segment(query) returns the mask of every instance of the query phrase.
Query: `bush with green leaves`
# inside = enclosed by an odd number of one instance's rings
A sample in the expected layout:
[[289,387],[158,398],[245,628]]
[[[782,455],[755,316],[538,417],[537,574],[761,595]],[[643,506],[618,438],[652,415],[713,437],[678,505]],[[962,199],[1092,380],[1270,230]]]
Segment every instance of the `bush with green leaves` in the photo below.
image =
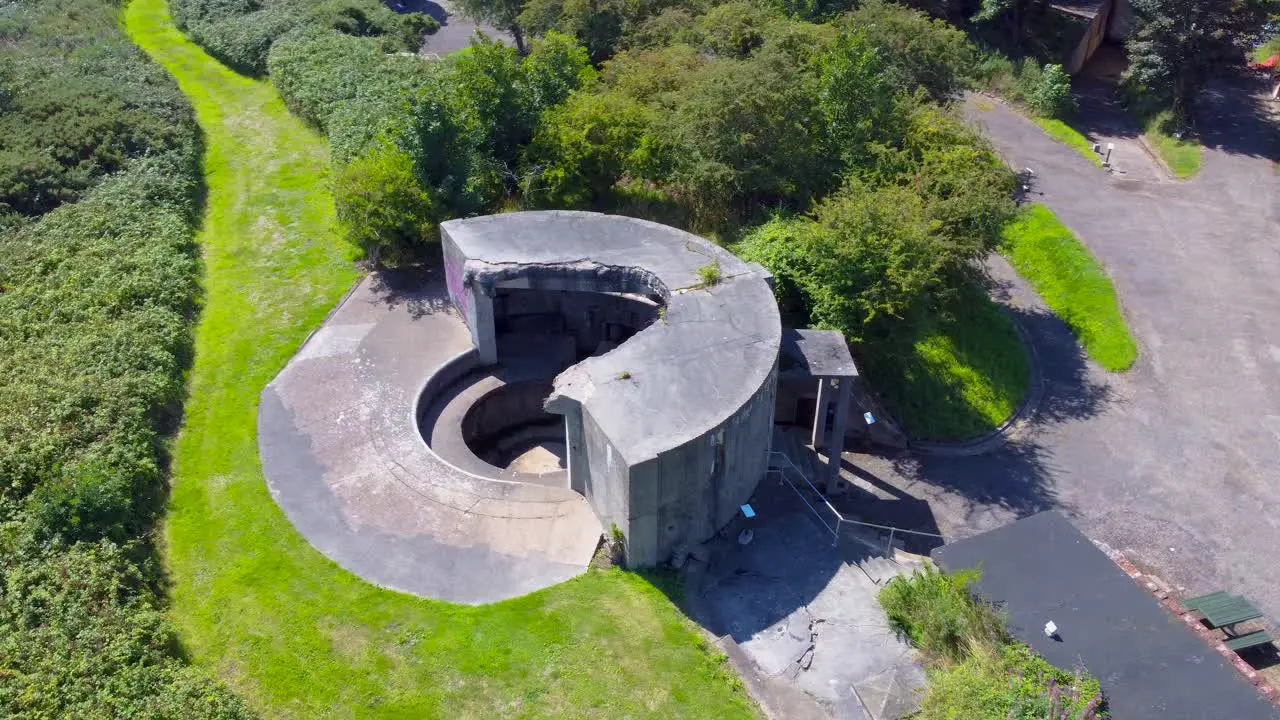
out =
[[347,236],[375,263],[397,264],[427,257],[437,235],[437,223],[445,218],[440,216],[439,206],[419,184],[412,159],[402,150],[386,141],[370,147],[350,162],[339,166],[333,177],[333,192],[338,218]]
[[524,152],[522,190],[526,202],[536,207],[586,208],[610,209],[617,200],[617,184],[627,177],[656,176],[653,166],[661,161],[661,145],[652,132],[657,120],[653,111],[638,102],[619,93],[575,93],[565,104],[553,108],[544,115],[534,137]]
[[951,720],[955,718],[1010,718],[1014,720],[1100,720],[1107,717],[1100,684],[1081,667],[1070,671],[1054,667],[1023,644],[1009,637],[1002,617],[991,605],[975,598],[970,590],[979,577],[977,570],[946,574],[927,566],[921,571],[892,579],[879,593],[879,601],[894,628],[921,650],[928,664],[929,684],[917,716],[921,720]]
[[438,22],[423,13],[397,13],[377,0],[326,0],[316,3],[299,0],[172,0],[171,6],[175,21],[180,28],[212,55],[236,70],[251,75],[267,73],[269,54],[273,45],[294,30],[329,30],[345,36],[371,38],[383,53],[419,50],[423,36],[439,28]]
[[882,62],[890,85],[910,91],[921,87],[933,98],[943,100],[954,96],[974,83],[978,56],[977,50],[963,32],[941,20],[931,18],[921,12],[884,0],[867,0],[843,20],[850,26],[865,29],[865,40],[874,47]]
[[117,3],[106,0],[52,0],[13,5],[0,14],[0,77],[7,91],[1,95],[0,204],[26,214],[0,229],[0,669],[0,715],[13,718],[108,717],[236,719],[252,715],[228,690],[184,665],[164,616],[151,535],[165,495],[161,436],[175,427],[183,395],[183,371],[189,361],[199,262],[193,239],[200,192],[199,141],[192,111],[171,77],[145,59],[120,30]]
[[1066,74],[1062,66],[1057,64],[1049,64],[1044,66],[1037,81],[1029,85],[1025,91],[1026,100],[1033,111],[1045,117],[1060,118],[1068,117],[1074,113],[1076,106],[1072,93],[1070,77]]
[[66,202],[75,202],[104,177],[123,168],[132,159],[195,142],[191,112],[175,85],[117,30],[113,6],[100,0],[52,0],[13,5],[0,14],[0,83],[4,88],[0,117],[0,215],[38,216]]

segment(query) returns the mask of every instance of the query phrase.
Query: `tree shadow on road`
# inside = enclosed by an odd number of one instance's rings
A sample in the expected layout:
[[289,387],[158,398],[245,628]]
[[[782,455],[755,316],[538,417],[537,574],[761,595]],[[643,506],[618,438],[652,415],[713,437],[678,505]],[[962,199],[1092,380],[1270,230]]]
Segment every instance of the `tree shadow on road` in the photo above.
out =
[[[889,524],[927,515],[916,504],[927,501],[932,509],[922,527],[905,527],[933,532],[940,525],[953,534],[964,535],[988,529],[993,517],[1022,517],[1053,508],[1073,511],[1058,496],[1056,489],[1057,468],[1052,447],[1045,435],[1058,425],[1085,420],[1102,412],[1113,396],[1104,372],[1090,365],[1071,332],[1061,320],[1044,309],[1017,307],[1009,309],[1031,343],[1034,356],[1033,381],[1041,384],[1035,406],[1027,409],[1025,418],[1015,425],[1005,443],[981,454],[906,451],[883,456],[892,472],[882,474],[874,482],[898,488],[904,496],[899,507],[887,499],[864,505],[866,520]],[[954,502],[943,502],[948,496],[962,500],[958,512]],[[853,468],[856,473],[870,472],[862,468]]]
[[1196,128],[1202,145],[1227,153],[1267,159],[1273,162],[1280,161],[1280,108],[1271,114],[1267,103],[1275,103],[1267,97],[1272,85],[1261,75],[1240,75],[1215,79],[1198,97],[1195,109]]

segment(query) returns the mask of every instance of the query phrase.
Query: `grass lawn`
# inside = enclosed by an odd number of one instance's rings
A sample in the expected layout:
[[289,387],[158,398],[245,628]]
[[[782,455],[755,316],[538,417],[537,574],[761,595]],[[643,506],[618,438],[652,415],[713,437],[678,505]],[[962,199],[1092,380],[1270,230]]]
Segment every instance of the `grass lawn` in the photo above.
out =
[[495,605],[470,607],[419,599],[369,585],[326,560],[297,534],[267,492],[257,456],[255,426],[257,395],[356,277],[352,252],[338,236],[327,180],[327,152],[324,140],[291,115],[269,85],[236,75],[206,55],[173,28],[164,0],[134,0],[125,11],[126,30],[141,47],[173,74],[194,104],[205,136],[208,203],[199,239],[204,253],[203,303],[183,427],[173,447],[172,489],[163,540],[173,619],[192,662],[214,671],[268,718],[596,716],[600,717],[749,717],[757,712],[735,677],[661,590],[636,574],[596,571],[549,590]]
[[1002,252],[1018,272],[1031,283],[1052,311],[1070,327],[1089,356],[1109,371],[1121,371],[1130,367],[1136,359],[1137,348],[1121,314],[1114,288],[1103,268],[1078,239],[1045,206],[1031,205],[1005,231]]
[[1164,123],[1162,116],[1158,116],[1148,124],[1143,137],[1174,175],[1179,178],[1187,179],[1198,173],[1201,164],[1202,146],[1194,139],[1178,139],[1162,130]]
[[981,289],[975,287],[958,303],[950,316],[922,329],[916,337],[904,340],[900,346],[874,345],[864,347],[867,373],[891,412],[911,438],[919,440],[950,441],[972,438],[994,429],[1011,416],[1021,402],[1028,388],[1029,372],[1026,354],[1013,323]]
[[1063,143],[1087,159],[1097,167],[1102,168],[1103,160],[1092,150],[1092,144],[1084,135],[1061,120],[1032,116],[1031,119],[1049,135],[1058,141]]

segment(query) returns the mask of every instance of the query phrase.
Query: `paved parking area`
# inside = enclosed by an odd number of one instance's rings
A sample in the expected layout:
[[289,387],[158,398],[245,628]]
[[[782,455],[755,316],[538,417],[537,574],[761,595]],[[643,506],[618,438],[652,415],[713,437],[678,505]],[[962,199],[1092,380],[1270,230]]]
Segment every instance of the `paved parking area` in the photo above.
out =
[[1002,262],[995,263],[995,273],[1032,336],[1045,371],[1046,395],[1027,432],[994,454],[964,458],[848,456],[867,480],[929,502],[937,526],[946,534],[967,535],[1049,507],[1066,510],[1089,535],[1127,553],[1136,563],[1195,593],[1226,588],[1250,596],[1274,620],[1280,620],[1280,575],[1275,558],[1280,538],[1280,182],[1271,164],[1276,130],[1258,111],[1253,86],[1236,82],[1205,93],[1201,130],[1206,146],[1201,174],[1189,181],[1137,179],[1146,172],[1107,174],[1041,132],[1035,125],[1002,105],[969,103],[969,116],[980,123],[1012,167],[1034,169],[1040,197],[1088,246],[1112,276],[1140,350],[1137,365],[1125,374],[1109,375],[1086,360],[1068,332]]

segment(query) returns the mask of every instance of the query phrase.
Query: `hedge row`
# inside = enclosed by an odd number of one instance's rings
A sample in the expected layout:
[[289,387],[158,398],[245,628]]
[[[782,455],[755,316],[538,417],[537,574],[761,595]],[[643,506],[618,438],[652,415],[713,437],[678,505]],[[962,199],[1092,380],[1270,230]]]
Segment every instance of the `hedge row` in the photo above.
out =
[[[190,326],[197,292],[198,256],[193,240],[200,186],[199,142],[193,114],[173,82],[128,44],[118,26],[118,5],[100,0],[49,0],[6,7],[3,20],[8,87],[19,89],[0,109],[0,126],[38,131],[49,150],[42,156],[34,139],[25,135],[0,155],[0,166],[21,178],[22,154],[43,157],[49,183],[12,191],[10,206],[34,212],[61,205],[0,232],[0,715],[7,717],[243,718],[251,715],[229,691],[186,666],[162,612],[161,577],[151,544],[151,533],[165,494],[161,436],[176,426],[191,347]],[[65,189],[48,203],[47,187]]]
[[113,4],[99,0],[43,0],[39,3],[18,3],[0,9],[0,139],[0,216],[10,216],[1,225],[48,212],[64,202],[74,202],[104,176],[119,170],[132,159],[192,141],[190,112],[177,88],[158,67],[146,62],[142,55],[118,30]]
[[317,3],[306,0],[172,0],[170,4],[177,26],[215,57],[240,72],[256,76],[266,73],[268,53],[275,41],[293,30],[329,29],[348,36],[375,38],[382,53],[417,52],[424,35],[435,31],[440,26],[432,17],[421,13],[396,13],[377,0],[323,0]]

